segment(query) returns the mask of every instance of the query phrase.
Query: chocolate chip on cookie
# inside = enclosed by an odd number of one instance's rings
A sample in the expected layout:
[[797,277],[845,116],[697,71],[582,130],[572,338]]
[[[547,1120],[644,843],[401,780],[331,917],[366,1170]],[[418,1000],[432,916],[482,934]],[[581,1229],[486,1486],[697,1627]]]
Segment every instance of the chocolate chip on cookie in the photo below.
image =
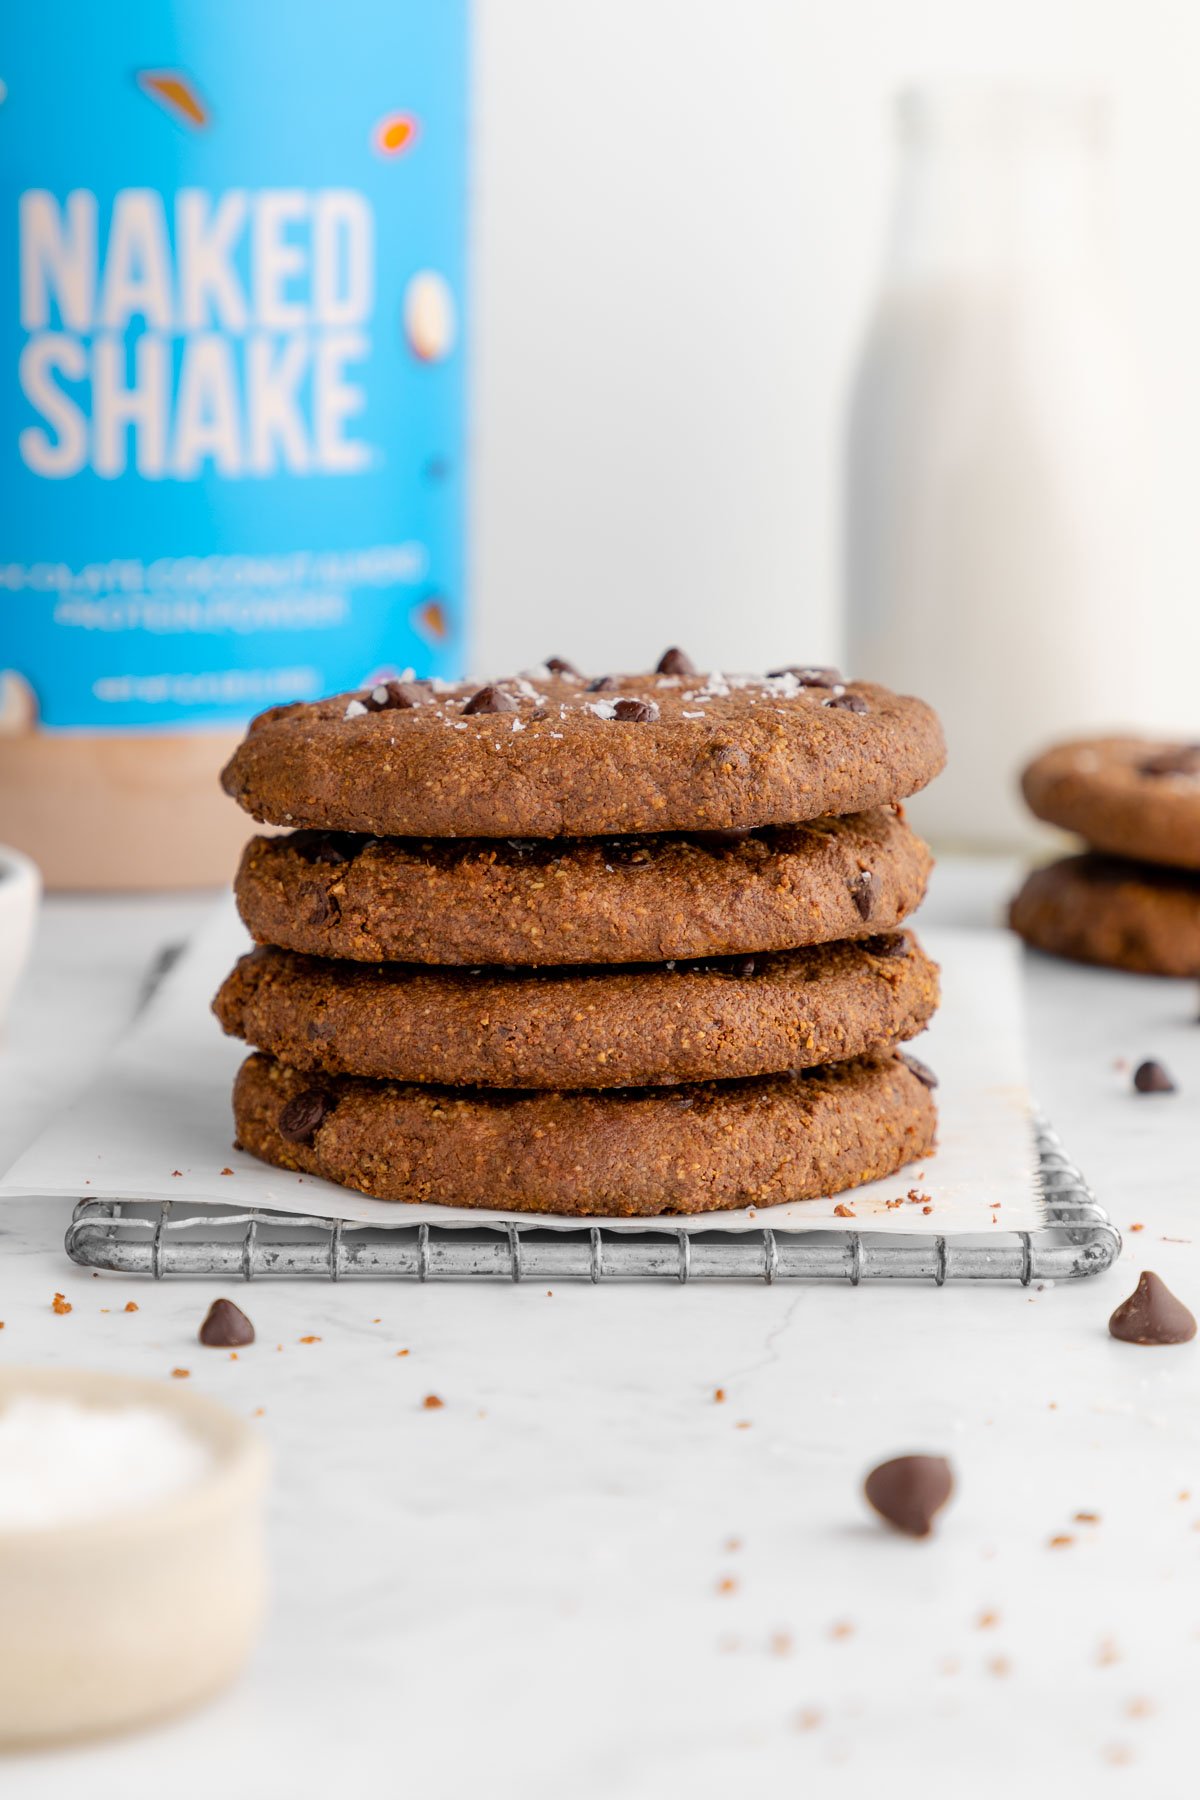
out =
[[413,683],[397,680],[391,680],[379,684],[370,690],[363,704],[370,713],[390,710],[408,710],[418,705],[421,699],[421,692]]
[[665,651],[656,666],[656,673],[669,676],[684,676],[696,674],[695,666],[687,655],[680,648],[673,646]]
[[277,1121],[278,1134],[290,1143],[301,1145],[309,1144],[324,1119],[333,1108],[335,1102],[325,1091],[314,1088],[304,1088],[287,1102],[280,1111]]
[[791,675],[801,686],[830,689],[841,685],[845,678],[837,668],[830,666],[808,665],[793,665],[769,671],[769,679],[776,679]]
[[871,870],[863,869],[851,880],[850,889],[856,908],[864,921],[869,920],[880,895],[880,883],[877,876]]
[[292,833],[289,842],[297,854],[306,862],[339,865],[349,863],[361,847],[365,840],[344,834],[314,830],[304,830]]
[[467,700],[462,709],[464,715],[481,715],[514,712],[518,709],[516,700],[496,685],[488,684],[478,690]]
[[939,1084],[937,1075],[924,1063],[914,1056],[906,1052],[897,1052],[898,1058],[923,1085],[930,1089],[936,1089]]
[[[941,767],[945,753],[939,723],[924,702],[856,682],[843,693],[757,676],[680,674],[612,675],[599,687],[547,670],[532,680],[488,684],[428,683],[417,706],[375,713],[343,696],[277,711],[254,724],[223,773],[224,786],[248,811],[273,824],[395,837],[578,837],[670,831],[754,829],[895,804],[924,785]],[[659,708],[653,737],[611,730],[624,701]],[[510,712],[517,731],[458,729],[472,714]],[[851,731],[826,708],[831,701],[860,715]]]
[[1140,764],[1140,773],[1150,777],[1178,775],[1189,776],[1200,774],[1200,745],[1190,744],[1174,748],[1170,748],[1156,753]]
[[1129,860],[1200,871],[1200,746],[1160,742],[1134,737],[1110,737],[1076,740],[1054,746],[1033,760],[1021,776],[1025,799],[1036,817],[1079,835],[1094,850]]
[[[388,960],[459,965],[625,963],[784,949],[894,930],[923,898],[930,865],[929,850],[893,812],[883,810],[755,833],[738,842],[717,845],[681,834],[614,838],[349,840],[358,850],[336,873],[336,915],[317,920],[314,871],[292,835],[253,838],[244,853],[234,886],[242,917],[257,942],[361,962]],[[847,867],[868,866],[881,884],[869,921],[864,920],[847,883]],[[643,735],[617,732],[608,724],[610,739]]]
[[879,958],[892,959],[907,955],[909,948],[909,941],[903,932],[876,934],[862,941],[862,948]]
[[932,1098],[888,1056],[866,1057],[798,1074],[665,1089],[625,1088],[608,1092],[498,1092],[328,1077],[338,1108],[338,1129],[302,1142],[282,1135],[280,1113],[304,1090],[307,1077],[264,1055],[252,1055],[240,1069],[233,1094],[237,1136],[245,1149],[269,1163],[317,1175],[381,1199],[586,1216],[692,1214],[827,1195],[890,1173],[929,1154],[937,1123]]
[[582,679],[581,672],[570,662],[563,658],[555,656],[547,658],[543,666],[553,674],[566,675]]
[[623,698],[616,701],[613,707],[613,715],[615,719],[630,722],[652,722],[659,718],[659,709],[656,703],[630,698]]

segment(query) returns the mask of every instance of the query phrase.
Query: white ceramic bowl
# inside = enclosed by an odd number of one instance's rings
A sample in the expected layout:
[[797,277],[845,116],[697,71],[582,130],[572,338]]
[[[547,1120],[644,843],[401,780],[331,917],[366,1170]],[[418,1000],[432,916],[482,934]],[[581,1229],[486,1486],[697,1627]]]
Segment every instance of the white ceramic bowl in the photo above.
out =
[[33,1394],[111,1410],[131,1405],[161,1407],[208,1444],[212,1465],[196,1484],[139,1510],[44,1530],[0,1530],[0,1748],[117,1731],[164,1716],[203,1700],[227,1684],[240,1669],[257,1634],[263,1609],[264,1575],[262,1508],[267,1458],[256,1431],[222,1407],[180,1386],[90,1371],[10,1368],[0,1370],[0,1409],[18,1395]]
[[0,1030],[4,1023],[15,986],[28,958],[31,946],[41,889],[41,877],[35,864],[18,851],[0,845]]

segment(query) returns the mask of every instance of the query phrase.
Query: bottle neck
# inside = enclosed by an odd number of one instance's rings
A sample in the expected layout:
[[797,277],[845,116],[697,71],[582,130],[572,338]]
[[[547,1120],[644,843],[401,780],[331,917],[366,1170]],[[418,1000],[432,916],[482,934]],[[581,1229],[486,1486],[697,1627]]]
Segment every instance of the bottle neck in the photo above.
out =
[[910,282],[969,275],[1013,281],[1062,275],[1102,280],[1111,266],[1111,241],[1107,202],[1108,176],[1103,113],[1096,102],[1019,90],[919,91],[903,96],[899,108],[902,150],[893,214],[888,272],[895,281]]

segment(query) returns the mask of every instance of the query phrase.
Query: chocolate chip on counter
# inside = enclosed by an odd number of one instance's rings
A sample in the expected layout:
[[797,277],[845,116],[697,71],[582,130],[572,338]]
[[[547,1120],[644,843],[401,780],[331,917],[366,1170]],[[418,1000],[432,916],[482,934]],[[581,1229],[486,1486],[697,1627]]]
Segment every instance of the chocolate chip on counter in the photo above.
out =
[[255,1330],[250,1320],[236,1304],[224,1298],[218,1298],[212,1304],[199,1329],[199,1341],[207,1347],[235,1348],[255,1342]]
[[877,876],[871,870],[862,870],[849,882],[851,896],[860,915],[864,921],[869,919],[878,899],[881,885]]
[[1189,744],[1158,752],[1144,761],[1139,767],[1139,773],[1148,776],[1191,775],[1200,773],[1200,744]]
[[1194,1316],[1152,1271],[1143,1271],[1134,1292],[1116,1308],[1109,1320],[1109,1333],[1117,1340],[1142,1345],[1170,1345],[1188,1342],[1196,1336],[1197,1326]]
[[553,674],[563,674],[581,677],[581,672],[568,660],[556,656],[547,658],[543,666]]
[[869,1473],[864,1484],[865,1497],[878,1514],[897,1529],[915,1537],[929,1537],[936,1516],[950,1498],[954,1487],[953,1474],[947,1458],[913,1453],[882,1463]]
[[862,697],[851,692],[847,692],[832,697],[823,702],[825,707],[835,709],[846,710],[858,714],[866,714],[869,710],[868,704]]
[[495,685],[488,684],[473,694],[463,707],[463,714],[471,715],[505,713],[517,710],[517,703],[512,697]]
[[280,1135],[289,1142],[305,1145],[310,1143],[315,1133],[327,1115],[333,1108],[334,1103],[326,1093],[316,1088],[304,1090],[289,1101],[280,1112],[277,1124]]
[[937,1076],[929,1067],[914,1056],[906,1052],[897,1052],[900,1061],[904,1063],[913,1075],[929,1089],[936,1089],[939,1085]]
[[364,703],[368,711],[403,710],[411,709],[419,703],[421,696],[419,690],[412,684],[396,680],[380,683],[371,689]]
[[795,678],[803,687],[831,688],[840,685],[844,679],[842,673],[834,667],[811,665],[807,666],[794,665],[768,671],[768,679],[774,679],[789,675]]
[[615,678],[611,675],[601,675],[588,682],[585,691],[590,693],[607,691],[616,687],[617,683]]
[[695,674],[696,670],[690,658],[680,648],[673,646],[665,651],[656,666],[655,672],[662,675],[683,676]]
[[861,948],[878,957],[888,959],[906,955],[908,948],[907,939],[902,932],[879,934],[862,940]]
[[1133,1086],[1136,1092],[1144,1094],[1167,1094],[1176,1092],[1176,1084],[1164,1066],[1156,1060],[1150,1059],[1140,1063],[1133,1074]]
[[627,698],[622,698],[615,702],[613,710],[615,719],[630,722],[651,722],[659,718],[659,709],[656,703]]

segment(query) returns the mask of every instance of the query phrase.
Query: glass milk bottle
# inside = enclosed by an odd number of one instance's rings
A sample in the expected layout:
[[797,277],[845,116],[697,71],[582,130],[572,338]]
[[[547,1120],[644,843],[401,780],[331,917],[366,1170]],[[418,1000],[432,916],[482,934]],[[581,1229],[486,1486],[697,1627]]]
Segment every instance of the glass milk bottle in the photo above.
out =
[[911,807],[914,824],[945,846],[1013,846],[1032,834],[1015,789],[1018,770],[1029,754],[1054,737],[1137,722],[1147,673],[1137,662],[1147,638],[1144,558],[1148,486],[1141,390],[1122,316],[1106,233],[1106,115],[1097,99],[1014,88],[953,88],[909,91],[899,102],[901,161],[889,256],[854,386],[849,432],[846,534],[849,658],[851,672],[930,699],[944,719],[950,759],[946,774]]

